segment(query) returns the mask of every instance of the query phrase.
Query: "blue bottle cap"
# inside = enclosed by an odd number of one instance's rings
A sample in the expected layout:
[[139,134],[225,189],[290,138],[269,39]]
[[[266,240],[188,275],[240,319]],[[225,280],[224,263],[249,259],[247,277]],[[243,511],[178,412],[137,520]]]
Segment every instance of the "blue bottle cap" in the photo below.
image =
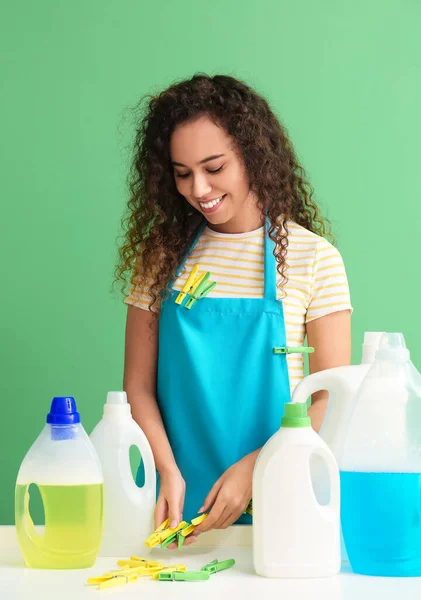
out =
[[49,424],[58,425],[70,425],[80,423],[80,415],[77,410],[76,403],[73,397],[54,397],[52,401],[50,411],[47,416],[46,422]]

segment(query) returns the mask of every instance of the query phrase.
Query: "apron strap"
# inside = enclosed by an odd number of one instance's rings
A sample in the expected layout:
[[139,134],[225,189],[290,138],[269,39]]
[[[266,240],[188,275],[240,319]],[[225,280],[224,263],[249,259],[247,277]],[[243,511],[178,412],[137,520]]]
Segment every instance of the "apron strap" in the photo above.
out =
[[264,249],[264,298],[271,300],[276,301],[277,289],[276,284],[277,262],[273,253],[275,249],[275,243],[269,237],[268,232],[270,225],[269,219],[267,217],[265,222]]

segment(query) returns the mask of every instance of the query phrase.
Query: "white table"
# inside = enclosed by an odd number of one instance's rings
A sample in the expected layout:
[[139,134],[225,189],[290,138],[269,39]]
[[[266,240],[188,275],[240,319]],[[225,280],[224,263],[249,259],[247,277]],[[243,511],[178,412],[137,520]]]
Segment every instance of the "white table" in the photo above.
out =
[[66,571],[25,569],[16,540],[15,527],[3,525],[0,529],[0,600],[84,600],[88,598],[113,598],[158,600],[221,600],[232,597],[236,600],[246,600],[254,598],[261,600],[377,600],[421,600],[421,578],[392,578],[366,577],[353,574],[345,562],[340,574],[331,578],[294,580],[261,578],[254,573],[252,561],[251,527],[236,526],[224,531],[214,531],[202,535],[197,543],[180,551],[153,550],[149,556],[168,564],[179,562],[186,564],[189,570],[197,570],[214,559],[222,560],[235,557],[236,565],[231,569],[212,575],[207,582],[160,582],[145,577],[131,583],[99,592],[96,587],[85,585],[88,577],[98,576],[117,567],[116,559],[129,557],[99,558],[91,569]]

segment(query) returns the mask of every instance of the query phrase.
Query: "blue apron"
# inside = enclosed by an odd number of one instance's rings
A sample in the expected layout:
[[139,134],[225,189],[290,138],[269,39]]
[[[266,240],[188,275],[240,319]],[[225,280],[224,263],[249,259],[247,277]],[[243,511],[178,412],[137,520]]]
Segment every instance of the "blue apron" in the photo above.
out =
[[[286,336],[282,302],[276,299],[276,260],[273,254],[274,243],[268,236],[265,226],[264,259],[264,298],[200,298],[190,310],[174,302],[179,292],[171,288],[171,294],[162,302],[159,326],[159,345],[157,383],[157,397],[160,410],[175,460],[186,483],[186,491],[183,519],[189,521],[197,515],[213,485],[230,466],[265,444],[279,428],[285,402],[291,400],[286,354],[273,354],[273,347],[286,346]],[[251,524],[251,515],[243,515],[236,523]],[[191,247],[192,252],[205,226],[202,226]],[[178,269],[177,278],[183,268],[185,260]],[[142,476],[140,472],[137,481],[141,483]]]

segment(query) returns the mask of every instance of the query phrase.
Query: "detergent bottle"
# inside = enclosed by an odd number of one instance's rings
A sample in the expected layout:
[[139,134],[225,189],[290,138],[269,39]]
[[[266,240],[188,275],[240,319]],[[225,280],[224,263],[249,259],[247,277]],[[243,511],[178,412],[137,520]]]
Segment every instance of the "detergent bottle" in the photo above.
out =
[[[305,404],[286,403],[280,430],[272,436],[259,453],[253,475],[253,546],[254,566],[257,574],[272,578],[300,578],[333,576],[339,572],[341,563],[340,548],[340,485],[339,472],[334,456],[326,444],[312,428]],[[312,478],[312,459],[316,455],[325,463],[329,475],[330,491],[330,501],[324,506],[319,503],[314,492]]]
[[[74,569],[91,567],[95,561],[100,545],[103,521],[103,478],[100,463],[93,446],[81,423],[74,398],[70,397],[55,397],[52,402],[46,425],[27,453],[19,469],[15,492],[15,520],[18,540],[26,565],[33,568],[54,569]],[[44,531],[40,534],[35,528],[30,513],[30,493],[29,488],[32,483],[38,487],[43,504],[45,519]]]
[[351,567],[355,572],[366,575],[389,576],[421,576],[421,376],[410,361],[410,355],[401,333],[385,333],[382,337],[372,365],[359,389],[349,422],[339,463],[341,479],[341,492],[342,508],[341,517],[343,534]]
[[311,395],[321,390],[328,390],[329,398],[326,413],[319,434],[333,452],[337,461],[340,456],[345,434],[349,423],[349,418],[353,408],[357,391],[371,366],[383,332],[365,332],[362,349],[362,360],[360,365],[352,365],[327,369],[305,377],[296,387],[293,393],[292,402],[306,402]]
[[[133,419],[126,392],[108,392],[103,417],[91,433],[91,438],[100,459],[104,476],[104,531],[99,556],[142,556],[150,551],[144,544],[154,527],[154,512],[156,500],[156,472],[152,450],[144,433]],[[133,478],[130,463],[130,446],[137,446],[141,455],[144,469],[145,481],[143,487],[138,487]]]

